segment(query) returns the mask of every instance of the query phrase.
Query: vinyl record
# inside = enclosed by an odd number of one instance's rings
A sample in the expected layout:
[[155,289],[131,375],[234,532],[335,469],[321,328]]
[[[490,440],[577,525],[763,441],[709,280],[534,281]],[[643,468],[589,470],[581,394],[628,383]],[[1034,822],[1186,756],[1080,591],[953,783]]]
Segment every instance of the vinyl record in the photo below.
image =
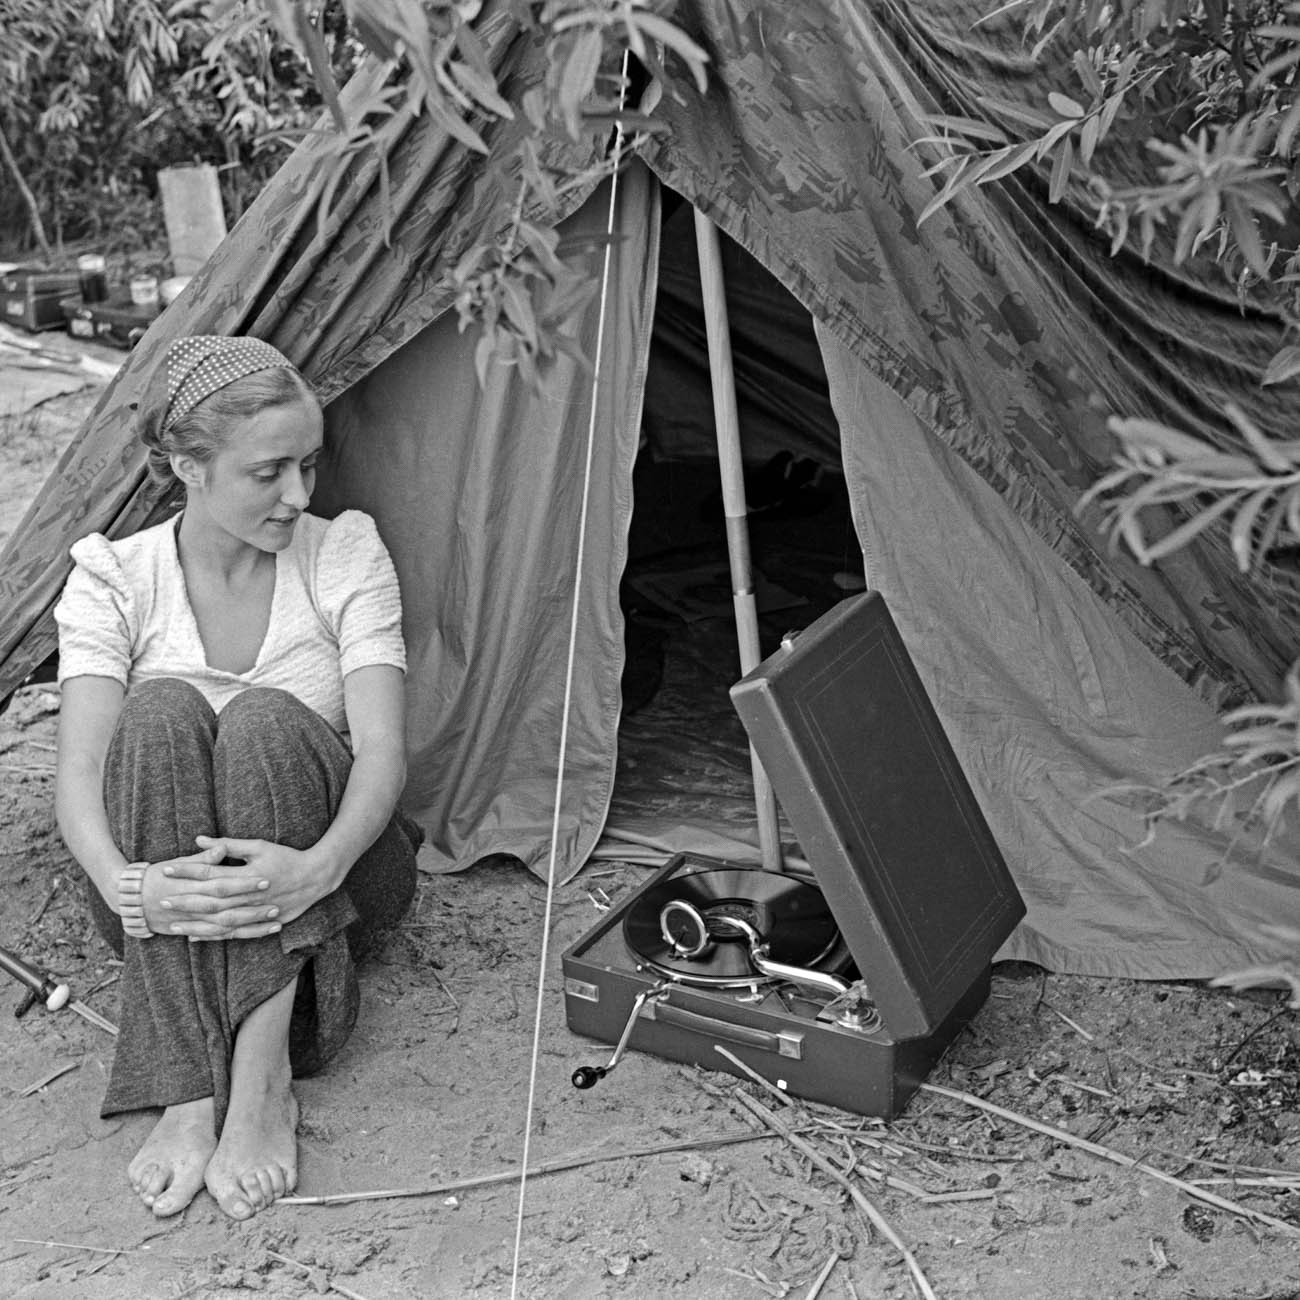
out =
[[[624,919],[624,936],[631,950],[654,969],[690,984],[739,986],[762,979],[749,960],[749,941],[741,931],[726,924],[728,918],[738,918],[764,937],[771,961],[811,969],[837,949],[839,930],[822,893],[812,884],[784,874],[759,869],[721,868],[668,878],[644,893],[630,907]],[[666,915],[668,931],[688,949],[700,948],[698,955],[682,956],[664,932]],[[706,934],[692,933],[692,914],[702,919]]]

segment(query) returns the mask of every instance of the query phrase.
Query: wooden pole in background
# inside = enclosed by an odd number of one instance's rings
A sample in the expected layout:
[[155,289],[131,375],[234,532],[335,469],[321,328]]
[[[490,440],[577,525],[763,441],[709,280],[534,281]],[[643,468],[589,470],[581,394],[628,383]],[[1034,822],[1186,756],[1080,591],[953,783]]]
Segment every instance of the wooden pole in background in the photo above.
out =
[[[743,676],[761,662],[758,622],[753,583],[733,363],[718,231],[711,221],[696,209],[694,216],[705,320],[726,531],[741,670]],[[750,748],[762,864],[766,870],[783,869],[775,795],[752,744]]]

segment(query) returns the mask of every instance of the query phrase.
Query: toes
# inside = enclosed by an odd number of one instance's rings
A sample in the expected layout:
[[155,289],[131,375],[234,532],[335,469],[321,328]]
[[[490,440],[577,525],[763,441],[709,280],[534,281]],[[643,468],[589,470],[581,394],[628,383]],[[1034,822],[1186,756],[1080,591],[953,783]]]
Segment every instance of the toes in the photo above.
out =
[[263,1183],[264,1176],[260,1170],[250,1170],[240,1177],[239,1182],[249,1202],[256,1211],[264,1208],[269,1201],[267,1190]]
[[209,1190],[217,1202],[220,1209],[230,1218],[241,1221],[251,1218],[256,1212],[255,1206],[250,1203],[237,1184],[226,1187],[213,1187],[209,1182]]
[[240,1221],[250,1219],[256,1212],[256,1208],[240,1197],[236,1196],[219,1203],[224,1212],[230,1217]]
[[129,1171],[129,1177],[133,1189],[147,1205],[152,1205],[156,1197],[165,1190],[168,1182],[168,1171],[154,1163],[150,1163],[137,1170]]

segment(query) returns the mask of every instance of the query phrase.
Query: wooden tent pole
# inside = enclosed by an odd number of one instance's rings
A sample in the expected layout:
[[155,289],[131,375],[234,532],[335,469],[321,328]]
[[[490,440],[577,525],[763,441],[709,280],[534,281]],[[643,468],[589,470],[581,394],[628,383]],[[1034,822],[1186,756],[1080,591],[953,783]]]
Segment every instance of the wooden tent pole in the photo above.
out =
[[[721,481],[741,671],[748,674],[761,660],[757,613],[753,583],[732,354],[718,231],[711,221],[695,209],[695,230],[703,299]],[[774,792],[752,744],[750,750],[762,863],[765,869],[780,870],[783,865]]]

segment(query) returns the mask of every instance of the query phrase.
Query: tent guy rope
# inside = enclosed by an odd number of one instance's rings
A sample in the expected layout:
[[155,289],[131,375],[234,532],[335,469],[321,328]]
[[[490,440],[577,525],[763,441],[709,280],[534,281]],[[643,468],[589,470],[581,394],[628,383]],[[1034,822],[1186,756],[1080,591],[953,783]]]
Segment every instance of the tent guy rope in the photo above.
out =
[[[539,953],[523,1142],[519,1172],[519,1186],[511,1280],[511,1300],[517,1297],[533,1118],[535,1103],[544,993],[552,923],[565,766],[567,752],[587,528],[601,373],[607,318],[619,176],[625,133],[620,119],[615,134],[597,328],[577,544],[575,558],[562,709],[540,949]],[[627,52],[623,53],[620,110],[625,106],[629,62]]]

